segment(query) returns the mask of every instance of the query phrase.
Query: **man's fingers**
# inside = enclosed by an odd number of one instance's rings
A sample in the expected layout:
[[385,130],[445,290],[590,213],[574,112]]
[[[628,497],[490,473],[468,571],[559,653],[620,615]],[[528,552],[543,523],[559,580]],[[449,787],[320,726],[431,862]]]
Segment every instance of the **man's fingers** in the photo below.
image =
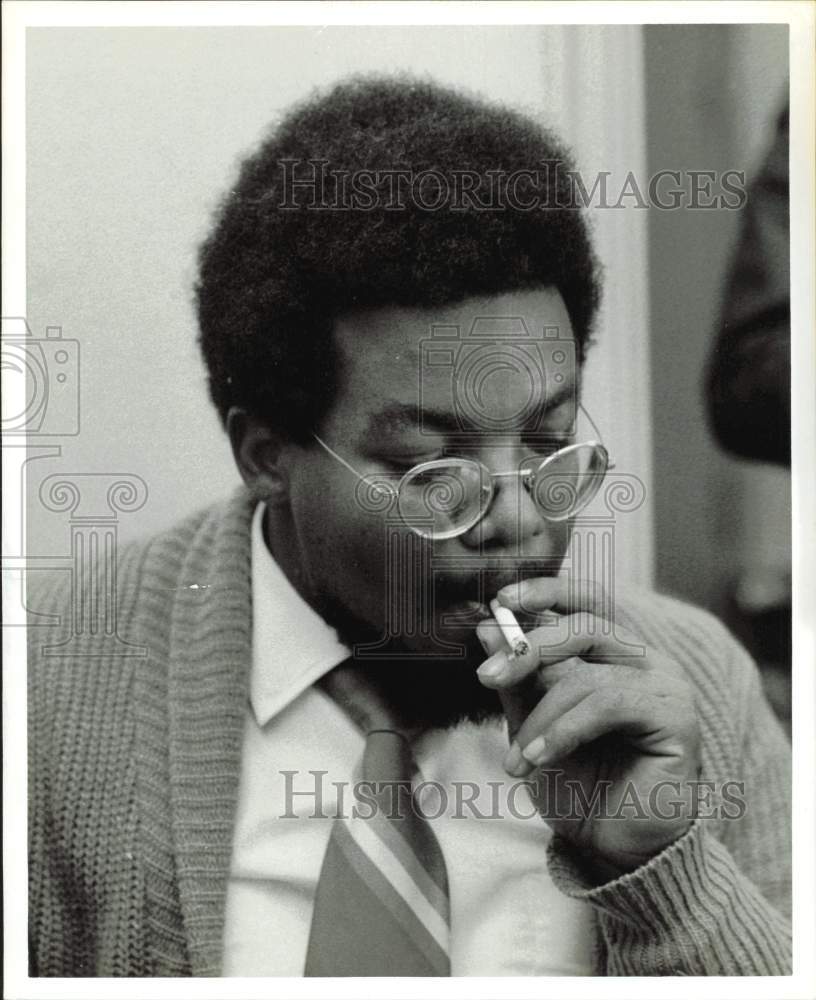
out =
[[595,687],[615,683],[625,686],[632,686],[642,691],[655,691],[662,694],[685,698],[690,696],[689,687],[683,675],[671,667],[670,663],[658,654],[651,654],[649,670],[644,670],[629,663],[591,662],[575,657],[557,661],[539,668],[538,677],[546,691],[563,678],[574,677],[577,672]]
[[601,688],[592,691],[542,728],[524,744],[519,741],[520,752],[529,765],[537,767],[548,766],[571,755],[582,746],[609,734],[618,733],[635,738],[648,738],[651,752],[659,752],[666,755],[683,753],[682,720],[675,718],[677,710],[657,695],[644,693],[631,688],[623,689]]
[[684,698],[685,690],[680,684],[664,684],[664,678],[654,675],[646,675],[629,667],[612,664],[589,664],[575,657],[544,668],[539,672],[539,679],[546,686],[546,693],[522,723],[515,735],[516,748],[511,747],[505,760],[506,769],[517,776],[528,772],[532,767],[522,755],[522,751],[537,736],[547,731],[556,720],[594,691],[605,690],[608,701],[612,702],[621,697],[620,692],[627,690],[637,697],[652,695],[662,698],[673,697],[679,705]]
[[635,636],[622,630],[612,636],[596,616],[586,612],[571,615],[561,615],[555,623],[542,626],[527,633],[529,651],[521,656],[511,656],[505,642],[478,669],[479,678],[485,686],[500,689],[512,687],[536,672],[540,667],[573,657],[591,661],[622,663],[644,670],[650,666],[644,647],[638,643]]
[[[532,769],[532,765],[523,757],[522,749],[541,732],[546,731],[552,722],[586,697],[592,690],[591,685],[583,678],[577,676],[573,678],[566,678],[553,686],[521,723],[512,737],[512,742],[504,761],[505,770],[512,775],[518,777],[525,775]],[[576,665],[578,661],[564,661],[568,664]]]
[[536,577],[506,586],[497,593],[498,602],[514,611],[536,614],[550,610],[567,614],[579,611],[586,611],[606,619],[613,618],[614,603],[608,591],[593,581],[563,577]]

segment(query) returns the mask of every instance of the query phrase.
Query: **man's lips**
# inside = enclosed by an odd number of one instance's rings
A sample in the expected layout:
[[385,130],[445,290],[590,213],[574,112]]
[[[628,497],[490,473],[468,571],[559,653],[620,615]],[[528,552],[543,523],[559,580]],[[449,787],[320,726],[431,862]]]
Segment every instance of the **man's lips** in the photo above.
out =
[[491,613],[487,605],[481,602],[472,600],[465,600],[447,606],[443,609],[447,619],[460,620],[462,624],[467,624],[476,623],[490,617]]

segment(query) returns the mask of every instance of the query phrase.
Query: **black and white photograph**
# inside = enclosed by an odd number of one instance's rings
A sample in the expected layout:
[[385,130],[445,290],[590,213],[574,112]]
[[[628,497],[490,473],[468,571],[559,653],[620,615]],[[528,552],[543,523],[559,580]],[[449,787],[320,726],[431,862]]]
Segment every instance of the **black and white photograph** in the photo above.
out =
[[610,996],[606,976],[627,979],[611,996],[804,997],[813,995],[814,567],[814,6],[804,3],[332,3],[8,3],[4,5],[3,522],[6,993],[12,997],[395,996]]

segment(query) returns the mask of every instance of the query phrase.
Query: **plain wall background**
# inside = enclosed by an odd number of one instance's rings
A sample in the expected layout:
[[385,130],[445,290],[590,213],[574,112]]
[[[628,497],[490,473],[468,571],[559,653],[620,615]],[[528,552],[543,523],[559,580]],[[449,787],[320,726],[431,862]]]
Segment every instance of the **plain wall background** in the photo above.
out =
[[[403,68],[471,88],[529,111],[562,130],[585,171],[632,169],[641,178],[649,168],[752,169],[788,73],[784,26],[723,26],[284,28],[28,29],[27,113],[28,320],[36,337],[55,324],[81,343],[81,434],[60,440],[62,456],[29,464],[29,554],[66,553],[68,542],[66,516],[48,513],[36,499],[40,479],[55,472],[134,472],[148,483],[149,499],[143,510],[120,518],[120,538],[151,533],[231,490],[239,481],[225,437],[208,402],[191,301],[196,249],[243,154],[250,150],[283,110],[307,91],[358,70]],[[622,468],[640,475],[649,487],[647,505],[621,525],[623,575],[664,588],[716,608],[726,575],[723,568],[740,550],[739,533],[752,485],[716,448],[705,429],[700,392],[703,359],[713,331],[719,288],[738,221],[736,212],[661,212],[630,209],[596,214],[595,224],[607,280],[597,348],[590,357],[590,407]]]

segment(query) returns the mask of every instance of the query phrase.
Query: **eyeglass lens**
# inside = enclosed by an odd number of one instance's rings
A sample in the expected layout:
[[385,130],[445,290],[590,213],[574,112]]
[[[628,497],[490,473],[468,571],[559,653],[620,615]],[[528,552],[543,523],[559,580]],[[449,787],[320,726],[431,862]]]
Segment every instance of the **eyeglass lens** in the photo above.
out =
[[404,521],[420,533],[439,538],[451,537],[467,529],[478,521],[486,509],[492,494],[489,478],[482,466],[475,462],[465,460],[432,463],[405,477],[399,487],[399,511]]

